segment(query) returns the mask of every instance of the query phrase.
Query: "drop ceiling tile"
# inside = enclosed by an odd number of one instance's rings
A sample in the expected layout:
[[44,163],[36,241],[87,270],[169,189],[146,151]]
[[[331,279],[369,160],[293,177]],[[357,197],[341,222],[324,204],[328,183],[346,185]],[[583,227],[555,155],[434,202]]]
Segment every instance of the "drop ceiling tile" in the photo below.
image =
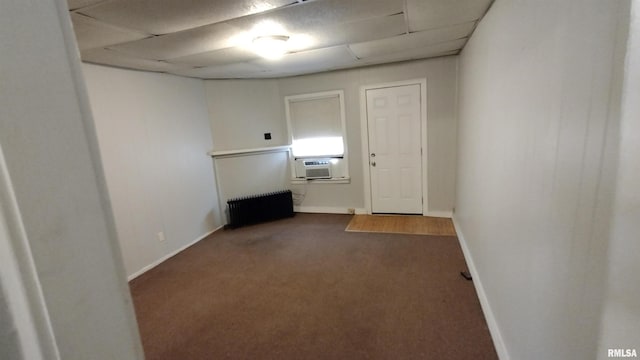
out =
[[376,17],[392,15],[402,13],[404,10],[403,0],[327,0],[317,1],[318,0],[304,3],[298,6],[285,7],[271,12],[252,17],[251,20],[255,22],[272,22],[285,25],[296,31],[300,31],[306,28],[316,28],[323,26],[367,19]]
[[166,62],[178,64],[187,64],[193,66],[202,67],[228,64],[233,63],[244,62],[257,59],[258,55],[252,52],[242,48],[225,48],[227,49],[216,50],[208,52],[185,56],[173,59],[168,59]]
[[107,0],[67,0],[68,10],[73,10],[89,6],[100,3],[100,2],[109,1]]
[[337,46],[335,47],[325,48],[305,51],[286,55],[281,59],[277,61],[273,61],[262,59],[250,62],[272,72],[298,72],[321,71],[325,71],[356,62],[356,60],[349,51],[346,46]]
[[[402,31],[406,31],[406,25],[401,25],[404,21],[404,15],[394,16],[403,11],[403,0],[317,0],[305,2],[299,5],[280,8],[276,10],[268,12],[231,20],[226,23],[233,26],[239,31],[237,40],[246,42],[257,36],[264,35],[309,35],[329,32],[337,37],[343,38],[348,37],[351,33],[356,37],[362,37],[366,31],[371,31],[375,27],[376,32],[397,33],[398,28],[402,27]],[[324,36],[323,43],[316,44],[315,47],[323,47],[329,36]],[[340,43],[340,40],[331,40],[331,44]]]
[[455,55],[459,54],[460,50],[453,50],[449,51],[431,51],[425,52],[421,54],[413,50],[411,54],[402,56],[386,57],[372,58],[364,60],[359,66],[364,66],[381,65],[394,63],[408,61],[419,60],[438,57],[449,56]]
[[244,30],[236,27],[229,23],[218,23],[195,29],[159,36],[119,45],[112,48],[124,53],[143,58],[159,60],[163,60],[227,48],[233,45],[232,38]]
[[376,17],[363,20],[337,24],[327,27],[323,26],[315,29],[310,29],[306,34],[309,36],[310,44],[309,48],[318,48],[360,42],[397,36],[406,33],[406,28],[405,19],[402,13],[397,15]]
[[142,59],[130,57],[112,50],[98,48],[81,52],[82,61],[92,63],[140,70],[144,70],[158,72],[164,72],[181,68],[185,66],[169,64],[165,62]]
[[475,22],[471,22],[444,28],[419,32],[378,40],[349,45],[351,49],[358,58],[366,58],[376,56],[418,48],[423,48],[431,45],[462,38],[469,36],[474,26]]
[[246,63],[235,63],[231,64],[191,69],[177,69],[170,71],[172,74],[208,79],[242,78],[251,78],[256,77],[265,70],[256,64]]
[[118,28],[105,24],[80,14],[71,13],[71,16],[77,41],[80,50],[102,47],[125,42],[143,39],[150,35]]
[[180,0],[113,0],[79,11],[84,14],[103,21],[127,28],[137,29],[144,32],[155,34],[164,34],[176,32],[230,19],[257,13],[296,3],[296,0],[192,0],[188,1]]
[[417,31],[437,28],[477,20],[481,18],[494,0],[407,0],[407,12],[410,31]]
[[466,42],[466,38],[446,42],[434,45],[424,47],[420,47],[374,56],[362,59],[361,62],[368,65],[388,63],[402,61],[420,59],[455,54],[459,52]]

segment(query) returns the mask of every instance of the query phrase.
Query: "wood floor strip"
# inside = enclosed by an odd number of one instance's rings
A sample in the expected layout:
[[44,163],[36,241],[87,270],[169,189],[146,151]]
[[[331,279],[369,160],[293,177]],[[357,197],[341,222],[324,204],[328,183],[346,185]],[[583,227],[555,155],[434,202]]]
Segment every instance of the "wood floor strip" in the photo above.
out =
[[392,233],[407,234],[445,236],[457,236],[451,219],[447,218],[426,217],[422,216],[382,215],[354,215],[347,227],[344,231],[357,232]]

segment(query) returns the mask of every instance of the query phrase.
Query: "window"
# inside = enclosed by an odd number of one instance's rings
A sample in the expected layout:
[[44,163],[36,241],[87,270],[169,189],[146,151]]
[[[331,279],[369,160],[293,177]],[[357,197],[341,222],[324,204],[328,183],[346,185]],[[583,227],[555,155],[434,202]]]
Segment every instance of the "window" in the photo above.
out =
[[299,95],[285,97],[285,102],[288,128],[292,146],[292,153],[295,158],[322,157],[343,157],[345,153],[345,128],[343,90]]
[[[300,181],[305,182],[314,178],[314,181],[348,183],[349,179],[348,173],[344,100],[344,94],[342,90],[331,91],[290,96],[285,97],[285,105],[288,130],[291,143],[292,178],[295,183]],[[322,162],[322,169],[316,169],[310,165],[313,161],[304,161],[310,158],[314,158]],[[318,172],[323,171],[322,176],[310,175],[314,171]]]

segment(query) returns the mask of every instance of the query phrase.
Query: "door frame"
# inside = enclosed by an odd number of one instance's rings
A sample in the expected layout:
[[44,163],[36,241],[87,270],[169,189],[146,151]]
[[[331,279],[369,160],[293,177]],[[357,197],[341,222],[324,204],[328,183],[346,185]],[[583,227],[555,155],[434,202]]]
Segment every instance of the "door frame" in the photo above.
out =
[[10,318],[16,328],[18,347],[25,359],[35,359],[39,360],[50,359],[58,360],[60,356],[41,285],[27,236],[8,171],[2,149],[0,146],[0,297],[4,295]]
[[362,156],[363,175],[364,185],[364,203],[366,214],[372,214],[371,177],[369,162],[369,140],[368,127],[367,104],[366,94],[367,90],[413,85],[419,85],[420,89],[421,103],[421,132],[422,162],[421,166],[422,170],[422,194],[423,198],[422,215],[427,217],[428,211],[428,163],[424,159],[428,159],[427,124],[427,82],[426,78],[417,78],[417,79],[366,85],[360,86],[360,108]]

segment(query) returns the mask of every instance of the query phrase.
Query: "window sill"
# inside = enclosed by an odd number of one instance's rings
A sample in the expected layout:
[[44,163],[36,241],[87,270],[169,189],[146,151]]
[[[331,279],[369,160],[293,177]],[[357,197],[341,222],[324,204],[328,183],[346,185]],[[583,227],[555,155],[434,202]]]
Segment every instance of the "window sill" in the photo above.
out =
[[314,184],[349,184],[350,182],[350,177],[345,177],[343,178],[321,179],[309,179],[295,178],[291,179],[291,184],[295,185]]

